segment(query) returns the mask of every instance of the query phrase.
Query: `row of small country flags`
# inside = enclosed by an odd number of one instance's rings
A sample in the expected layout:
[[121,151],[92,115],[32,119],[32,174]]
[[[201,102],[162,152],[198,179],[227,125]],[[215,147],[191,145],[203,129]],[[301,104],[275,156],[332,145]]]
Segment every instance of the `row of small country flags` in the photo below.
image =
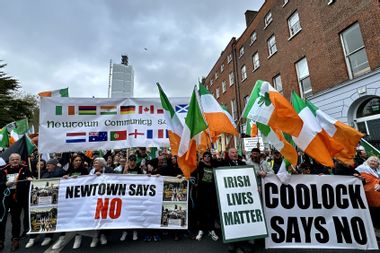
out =
[[[72,106],[68,105],[67,108],[66,113],[63,112],[64,106],[55,106],[55,115],[62,115],[66,114],[70,116],[73,115],[98,115],[97,111],[101,115],[114,115],[121,114],[119,115],[130,114],[163,114],[165,109],[159,108],[155,108],[155,105],[143,106],[128,105],[124,106],[107,105],[97,106]],[[175,111],[179,113],[187,113],[188,109],[188,104],[179,104],[175,106]]]
[[139,136],[144,137],[145,135],[146,139],[151,139],[158,138],[156,139],[168,138],[168,131],[165,129],[149,129],[144,132],[139,132],[136,128],[134,131],[129,133],[125,130],[119,131],[114,131],[106,132],[108,131],[90,132],[72,132],[66,133],[66,143],[71,143],[94,142],[117,141],[127,140],[127,138],[138,138]]

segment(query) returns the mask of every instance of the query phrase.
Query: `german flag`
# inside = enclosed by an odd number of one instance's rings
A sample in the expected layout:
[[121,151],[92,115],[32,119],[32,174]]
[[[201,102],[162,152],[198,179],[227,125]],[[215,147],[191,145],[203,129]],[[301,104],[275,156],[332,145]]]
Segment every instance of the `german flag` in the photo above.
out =
[[135,114],[136,107],[132,105],[127,105],[129,106],[120,106],[120,114]]

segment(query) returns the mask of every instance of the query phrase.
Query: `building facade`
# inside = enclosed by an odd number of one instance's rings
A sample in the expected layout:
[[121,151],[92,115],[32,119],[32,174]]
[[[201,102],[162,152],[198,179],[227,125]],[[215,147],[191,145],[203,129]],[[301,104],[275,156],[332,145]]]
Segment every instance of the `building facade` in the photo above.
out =
[[[379,2],[374,0],[362,1],[349,0],[345,1],[324,0],[314,1],[290,0],[266,0],[258,12],[250,11],[246,12],[247,27],[238,39],[233,38],[227,46],[205,79],[205,84],[221,104],[225,104],[232,115],[237,114],[235,118],[240,125],[240,131],[243,132],[243,121],[238,119],[242,112],[256,81],[261,80],[269,81],[276,89],[289,99],[292,91],[296,91],[301,97],[308,99],[331,116],[354,127],[367,134],[365,138],[375,145],[380,147],[380,32],[380,7]],[[230,87],[229,76],[233,76],[234,82]],[[221,72],[222,68],[229,70],[229,74]],[[222,83],[227,82],[227,86]]]
[[132,66],[128,64],[128,56],[124,55],[122,57],[122,63],[120,64],[113,64],[112,66],[112,70],[111,93],[111,97],[114,98],[120,98],[133,97],[134,95],[134,71]]

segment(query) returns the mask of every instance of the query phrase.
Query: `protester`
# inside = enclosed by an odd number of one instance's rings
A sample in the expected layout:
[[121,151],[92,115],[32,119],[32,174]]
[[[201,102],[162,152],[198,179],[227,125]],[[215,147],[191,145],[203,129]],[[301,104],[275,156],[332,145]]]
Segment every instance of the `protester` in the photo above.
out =
[[[2,196],[2,201],[5,197],[4,206],[2,204],[2,211],[1,215],[2,219],[0,223],[0,249],[4,248],[5,233],[8,213],[8,209],[11,215],[12,233],[11,251],[15,251],[19,248],[19,244],[21,228],[21,212],[24,211],[23,226],[24,229],[23,236],[29,231],[29,190],[30,182],[32,179],[32,174],[28,167],[21,164],[21,156],[16,153],[12,153],[9,157],[9,162],[0,172],[0,181]],[[9,188],[10,194],[7,196],[4,192],[5,188]]]
[[[123,174],[135,174],[135,175],[139,174],[143,174],[139,167],[137,165],[137,160],[136,155],[133,155],[133,154],[128,157],[128,161],[124,169]],[[137,230],[133,230],[133,234],[132,238],[134,241],[138,240],[138,234]],[[120,241],[124,241],[126,239],[127,235],[127,231],[123,231],[121,237],[120,236]]]
[[[99,176],[104,173],[112,173],[114,169],[107,167],[107,163],[104,158],[100,158],[100,157],[94,159],[93,167],[90,172],[89,175],[95,175]],[[93,235],[92,240],[90,246],[92,248],[96,247],[100,239],[101,246],[107,244],[107,238],[104,231],[100,232],[100,236],[98,231],[95,231],[97,232]]]
[[[72,158],[67,173],[64,177],[66,179],[70,177],[76,178],[76,177],[84,175],[88,175],[88,171],[85,167],[84,161],[82,156],[78,154],[75,154]],[[60,249],[64,244],[65,240],[65,233],[61,233],[58,240],[56,241],[52,247],[53,251],[54,250]],[[76,234],[73,246],[73,249],[77,249],[80,248],[82,239],[82,235],[78,234]]]
[[116,167],[114,168],[113,172],[117,174],[122,174],[125,168],[126,164],[126,159],[123,157],[121,157],[119,161],[120,164]]
[[58,165],[58,161],[55,159],[51,159],[47,161],[46,166],[46,170],[44,170],[41,174],[41,178],[54,178],[61,177],[67,173],[61,168],[56,165]]
[[281,153],[279,151],[275,150],[273,153],[273,159],[271,161],[271,168],[275,174],[277,174],[281,166],[283,159]]
[[380,177],[379,158],[375,156],[371,156],[361,165],[355,169],[360,173],[360,176],[364,178],[365,181],[364,188],[367,199],[372,220],[375,230],[376,236],[380,238],[380,215],[379,217],[380,211]]
[[247,162],[248,165],[253,165],[256,175],[263,177],[267,175],[269,172],[269,174],[273,174],[273,172],[271,168],[269,167],[267,162],[263,159],[262,158],[261,153],[259,148],[253,148],[251,151],[250,159]]
[[195,239],[199,241],[201,240],[205,232],[208,231],[210,237],[216,242],[219,238],[215,231],[215,222],[217,218],[218,209],[217,208],[217,198],[214,179],[213,172],[214,168],[214,164],[211,153],[207,151],[203,153],[202,160],[199,162],[197,170],[198,171],[197,176],[198,174],[197,183],[198,181],[197,190],[197,200],[196,209],[198,222],[199,226],[199,230],[197,235]]

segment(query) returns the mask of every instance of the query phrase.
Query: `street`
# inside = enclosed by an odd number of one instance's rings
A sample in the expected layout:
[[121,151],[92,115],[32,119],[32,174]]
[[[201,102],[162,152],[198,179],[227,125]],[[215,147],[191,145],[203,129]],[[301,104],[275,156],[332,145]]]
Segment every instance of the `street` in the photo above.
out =
[[[183,235],[179,241],[175,241],[172,234],[170,232],[162,236],[162,240],[158,242],[144,242],[141,235],[137,241],[133,241],[131,237],[131,233],[129,233],[126,241],[120,242],[119,238],[121,233],[118,231],[114,231],[107,236],[108,240],[107,245],[99,245],[95,248],[90,248],[91,238],[83,236],[81,248],[74,250],[72,249],[75,233],[66,233],[67,242],[63,248],[59,250],[52,250],[51,247],[58,238],[58,234],[54,236],[53,241],[49,246],[41,247],[40,245],[43,239],[37,238],[34,246],[28,249],[25,249],[25,245],[29,239],[22,239],[20,242],[20,248],[17,252],[39,253],[42,252],[48,253],[69,252],[118,252],[127,251],[137,253],[142,253],[159,252],[163,253],[170,252],[191,253],[196,252],[219,253],[228,252],[228,245],[223,243],[221,240],[215,242],[208,236],[204,236],[201,241],[192,240],[185,235]],[[333,253],[337,252],[352,253],[364,252],[361,250],[350,250],[342,249],[343,250],[332,249],[265,249],[264,240],[256,240],[254,246],[246,243],[244,245],[246,252],[269,253],[317,253],[321,252],[326,253]],[[10,219],[9,217],[7,227],[7,235],[3,252],[10,252],[10,244],[11,228]],[[380,252],[379,250],[373,250],[369,252]]]

